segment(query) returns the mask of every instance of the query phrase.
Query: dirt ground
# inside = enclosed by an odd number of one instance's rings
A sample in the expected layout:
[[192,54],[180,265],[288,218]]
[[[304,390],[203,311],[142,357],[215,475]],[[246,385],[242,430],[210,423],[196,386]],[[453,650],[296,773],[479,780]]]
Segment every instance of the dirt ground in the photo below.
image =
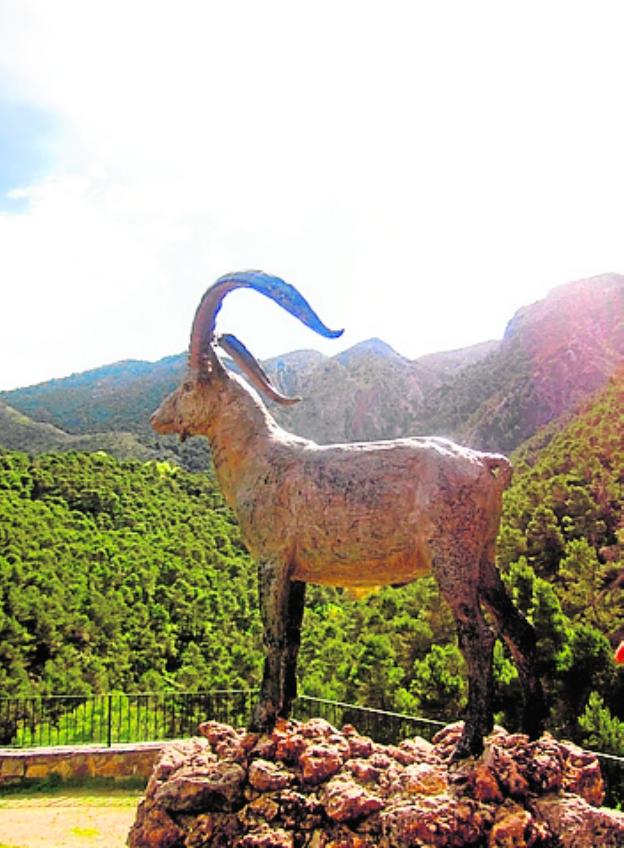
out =
[[111,791],[99,793],[87,792],[83,790],[57,791],[49,795],[43,794],[5,796],[0,798],[0,848],[123,848],[141,796],[139,791]]

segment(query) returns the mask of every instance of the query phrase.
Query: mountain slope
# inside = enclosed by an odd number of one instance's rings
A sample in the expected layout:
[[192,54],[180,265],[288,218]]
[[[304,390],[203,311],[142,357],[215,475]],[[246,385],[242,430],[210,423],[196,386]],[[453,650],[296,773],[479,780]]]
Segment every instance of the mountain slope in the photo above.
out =
[[272,411],[279,423],[287,429],[321,443],[388,439],[415,432],[426,396],[435,380],[434,373],[399,355],[379,340],[369,340],[323,362],[316,367],[301,384],[299,393],[304,400],[295,406],[284,408],[272,404]]
[[617,677],[612,651],[624,636],[624,370],[620,368],[591,400],[561,428],[550,427],[530,439],[513,456],[515,471],[512,485],[505,494],[503,518],[498,547],[499,563],[517,604],[531,618],[537,629],[539,656],[544,675],[551,678],[550,691],[565,699],[569,715],[560,728],[567,733],[592,697],[609,700],[615,718],[612,727],[607,719],[600,747],[624,754],[624,670]]
[[510,452],[541,427],[575,406],[606,383],[609,377],[624,360],[624,275],[607,274],[562,285],[551,291],[545,299],[519,310],[509,323],[502,342],[498,348],[476,364],[468,366],[429,398],[428,406],[433,411],[427,422],[432,432],[446,433],[476,447]]
[[69,434],[53,425],[34,421],[25,415],[0,401],[0,446],[10,450],[21,450],[36,453],[55,451],[83,451],[88,452],[103,451],[119,459],[135,458],[143,461],[166,458],[167,452],[161,449],[151,448],[141,443],[134,434],[121,431],[80,435]]
[[35,420],[54,424],[69,433],[84,433],[113,430],[145,431],[149,430],[149,413],[156,408],[164,396],[179,384],[185,369],[186,357],[182,354],[167,357],[155,363],[131,360],[121,362],[28,387],[1,393],[0,398]]
[[[560,554],[567,540],[583,537],[587,539],[604,562],[617,563],[617,567],[624,569],[624,367],[620,367],[611,377],[603,388],[584,403],[582,407],[561,426],[561,420],[537,433],[513,454],[514,468],[513,482],[505,497],[505,522],[520,530],[518,554],[523,554],[532,545],[539,552],[541,566],[547,566],[544,557],[545,546],[532,539],[532,532],[542,533],[545,525],[532,525],[536,510],[546,508],[552,511],[560,536]],[[551,571],[558,572],[561,558],[550,545],[551,556],[547,564]]]
[[[302,403],[288,410],[271,404],[272,412],[282,425],[300,434],[322,442],[386,438],[417,432],[417,425],[426,394],[445,380],[449,365],[443,353],[439,364],[410,362],[379,340],[368,340],[330,359],[315,351],[293,351],[262,363],[277,385],[287,394],[298,394],[305,399]],[[180,383],[187,358],[181,354],[155,362],[122,362],[34,386],[1,393],[0,398],[35,420],[53,424],[73,434],[124,429],[154,439],[149,429],[149,416],[165,396]],[[460,368],[462,351],[453,351],[454,369]],[[469,348],[468,361],[480,354]]]
[[496,351],[500,345],[500,340],[490,340],[463,348],[420,356],[416,361],[420,364],[435,372],[448,376],[467,366],[475,364]]
[[[379,339],[370,339],[330,358],[313,351],[296,351],[268,360],[264,365],[278,386],[287,394],[299,394],[305,400],[290,408],[269,405],[278,422],[288,429],[322,443],[381,439],[424,434],[444,435],[480,448],[510,452],[541,427],[574,407],[604,384],[624,357],[624,276],[607,274],[558,286],[541,301],[520,309],[509,323],[502,342],[487,342],[464,349],[428,355],[411,362]],[[31,387],[0,393],[0,398],[35,420],[51,423],[73,434],[122,429],[136,433],[152,447],[155,440],[149,429],[149,416],[166,394],[179,384],[186,366],[183,354],[152,363],[124,362]]]

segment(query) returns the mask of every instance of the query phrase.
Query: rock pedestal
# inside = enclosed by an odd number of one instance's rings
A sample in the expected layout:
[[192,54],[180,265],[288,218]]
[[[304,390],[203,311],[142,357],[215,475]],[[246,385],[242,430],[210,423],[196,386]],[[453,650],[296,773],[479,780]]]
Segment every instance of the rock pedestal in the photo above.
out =
[[497,727],[487,739],[483,756],[453,764],[450,759],[462,729],[461,723],[446,727],[430,743],[418,737],[393,745],[380,745],[347,724],[340,732],[320,718],[303,723],[280,721],[271,735],[253,734],[210,721],[200,726],[201,738],[168,746],[155,766],[128,840],[129,848],[214,848],[233,845],[242,848],[386,848],[469,848],[624,848],[624,814],[600,807],[604,797],[604,787],[597,759],[570,743],[558,742],[548,735],[535,742]]

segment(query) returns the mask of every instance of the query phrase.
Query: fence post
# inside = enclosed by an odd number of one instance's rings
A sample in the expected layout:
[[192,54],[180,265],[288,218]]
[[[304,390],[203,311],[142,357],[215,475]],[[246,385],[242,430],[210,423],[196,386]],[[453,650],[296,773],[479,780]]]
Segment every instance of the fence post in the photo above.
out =
[[109,748],[112,747],[112,695],[110,692],[107,696],[107,703],[108,711],[107,722],[108,720],[107,729],[107,744]]

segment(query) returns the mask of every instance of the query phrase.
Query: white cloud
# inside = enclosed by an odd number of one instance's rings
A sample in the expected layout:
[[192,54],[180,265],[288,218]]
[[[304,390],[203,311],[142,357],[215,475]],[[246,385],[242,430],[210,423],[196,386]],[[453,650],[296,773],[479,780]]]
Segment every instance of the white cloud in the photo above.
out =
[[[19,215],[0,214],[0,273],[9,325],[0,342],[0,389],[127,357],[153,358],[183,349],[196,302],[210,281],[232,267],[263,267],[298,284],[328,324],[347,325],[346,344],[377,334],[409,356],[500,335],[513,310],[567,279],[624,268],[621,84],[619,35],[624,16],[617,2],[543,4],[362,2],[319,3],[306,7],[294,3],[34,2],[0,2],[0,88],[55,113],[64,124],[47,181],[27,188],[30,207]],[[251,293],[233,294],[220,319],[261,356],[304,345],[334,350]]]

